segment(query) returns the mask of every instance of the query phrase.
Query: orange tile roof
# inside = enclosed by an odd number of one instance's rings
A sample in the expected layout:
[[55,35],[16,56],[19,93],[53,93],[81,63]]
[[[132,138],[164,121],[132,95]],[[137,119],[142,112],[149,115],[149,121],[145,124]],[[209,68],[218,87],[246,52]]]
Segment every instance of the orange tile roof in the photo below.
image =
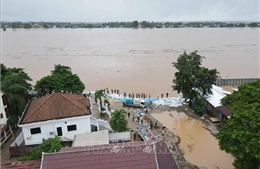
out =
[[21,124],[25,124],[30,123],[42,121],[72,117],[76,116],[89,115],[90,113],[88,109],[90,106],[90,100],[82,95],[75,94],[59,93],[53,93],[53,94],[41,97],[41,98],[31,100],[31,102],[28,107],[22,120]]

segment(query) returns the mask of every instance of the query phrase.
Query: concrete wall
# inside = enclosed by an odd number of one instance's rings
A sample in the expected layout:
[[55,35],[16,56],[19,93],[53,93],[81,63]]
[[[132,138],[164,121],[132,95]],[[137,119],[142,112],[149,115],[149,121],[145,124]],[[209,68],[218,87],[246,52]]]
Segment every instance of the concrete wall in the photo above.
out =
[[260,80],[260,78],[241,78],[237,79],[217,79],[215,83],[215,85],[220,86],[236,86],[252,82],[259,80]]
[[129,131],[125,132],[121,132],[113,133],[109,133],[109,141],[114,142],[116,142],[120,140],[128,141],[131,140],[131,132]]
[[[89,115],[87,116],[83,116],[67,118],[55,120],[51,120],[40,122],[18,125],[22,128],[23,136],[24,134],[25,145],[28,145],[41,144],[43,139],[54,138],[57,133],[57,128],[60,127],[62,128],[62,132],[63,136],[69,139],[73,140],[74,136],[74,135],[79,134],[91,132],[91,128],[90,117]],[[40,127],[41,131],[41,133],[35,134],[31,134],[30,129],[34,128],[38,128],[36,127]],[[68,131],[67,126],[71,126],[69,125],[76,125],[77,130],[72,131]]]

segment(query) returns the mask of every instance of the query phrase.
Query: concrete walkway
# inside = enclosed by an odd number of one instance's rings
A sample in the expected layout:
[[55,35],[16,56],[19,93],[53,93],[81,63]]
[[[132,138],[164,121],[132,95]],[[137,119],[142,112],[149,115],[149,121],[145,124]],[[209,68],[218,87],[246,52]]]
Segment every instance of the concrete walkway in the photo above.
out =
[[[123,107],[123,103],[119,102],[116,102],[112,100],[108,100],[110,101],[110,109],[113,110],[117,109],[119,110],[123,109],[124,110],[128,113],[129,111],[130,113],[130,118],[127,117],[127,113],[126,115],[126,118],[128,122],[128,127],[135,132],[136,132],[136,128],[139,126],[138,122],[132,120],[133,114],[139,109],[133,108],[131,108]],[[98,119],[103,119],[109,121],[109,118],[105,116],[106,117],[100,117],[100,113],[98,109],[99,108],[98,104],[100,103],[95,104],[94,100],[92,97],[91,100],[93,104],[92,107],[93,118],[94,117]],[[141,141],[141,137],[137,135],[136,140],[137,141]],[[144,122],[145,123],[146,123],[145,119]]]

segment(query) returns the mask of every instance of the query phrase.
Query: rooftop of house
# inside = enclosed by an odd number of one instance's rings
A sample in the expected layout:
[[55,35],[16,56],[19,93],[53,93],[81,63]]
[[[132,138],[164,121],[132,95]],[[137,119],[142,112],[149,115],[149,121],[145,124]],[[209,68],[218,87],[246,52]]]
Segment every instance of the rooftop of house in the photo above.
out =
[[41,161],[39,160],[34,160],[30,161],[23,161],[25,162],[20,161],[9,163],[8,163],[1,165],[0,169],[1,168],[2,169],[39,169],[41,165]]
[[225,97],[227,95],[232,93],[228,91],[227,91],[220,87],[215,85],[212,85],[212,90],[211,88],[212,94],[208,94],[207,96],[204,96],[205,99],[215,107],[221,106],[222,105],[221,103],[221,99]]
[[164,141],[155,142],[151,141],[147,142],[143,142],[131,142],[110,144],[91,146],[64,148],[60,152],[56,153],[45,153],[43,154],[41,167],[44,169],[50,168],[61,169],[72,169],[70,168],[79,169],[91,168],[100,169],[105,169],[109,168],[118,169],[130,169],[134,168],[151,169],[164,168],[179,169],[178,165],[172,156],[169,149]]
[[230,118],[232,114],[232,111],[225,106],[217,106],[219,107],[215,107],[221,112],[223,113],[221,114],[223,114],[228,118]]
[[90,113],[88,109],[90,106],[90,100],[82,95],[77,94],[59,93],[55,93],[35,99],[32,99],[28,106],[29,107],[25,110],[23,118],[21,120],[20,124],[24,124],[43,121],[51,120],[55,119],[59,119],[78,116],[89,115]]
[[109,144],[109,135],[108,130],[101,130],[103,131],[99,131],[88,133],[78,134],[74,136],[74,141],[73,139],[72,147],[84,146],[97,145]]

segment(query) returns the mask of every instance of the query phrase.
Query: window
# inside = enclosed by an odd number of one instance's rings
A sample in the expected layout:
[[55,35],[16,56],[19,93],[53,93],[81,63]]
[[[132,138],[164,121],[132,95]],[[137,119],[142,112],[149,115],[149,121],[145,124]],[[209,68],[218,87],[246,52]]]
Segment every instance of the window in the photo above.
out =
[[78,129],[77,128],[76,125],[69,125],[71,126],[67,126],[67,130],[69,131],[73,131]]
[[37,134],[41,133],[41,128],[39,127],[35,128],[31,128],[30,131],[33,136],[33,134]]

